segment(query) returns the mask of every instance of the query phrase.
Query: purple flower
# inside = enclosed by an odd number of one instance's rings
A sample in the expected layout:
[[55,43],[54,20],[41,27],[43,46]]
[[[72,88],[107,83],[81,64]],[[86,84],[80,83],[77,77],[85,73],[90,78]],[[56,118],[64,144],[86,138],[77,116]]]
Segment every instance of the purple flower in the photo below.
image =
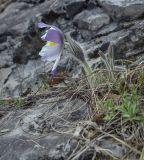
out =
[[55,61],[54,65],[52,69],[52,73],[55,73],[56,68],[60,59],[63,48],[64,42],[64,38],[63,34],[61,30],[54,26],[51,26],[41,22],[41,23],[38,24],[39,28],[47,28],[47,30],[45,34],[40,38],[45,41],[46,41],[46,45],[42,47],[41,52],[40,50],[39,54],[42,58],[41,57],[42,61],[46,62],[47,61],[52,62],[50,61]]

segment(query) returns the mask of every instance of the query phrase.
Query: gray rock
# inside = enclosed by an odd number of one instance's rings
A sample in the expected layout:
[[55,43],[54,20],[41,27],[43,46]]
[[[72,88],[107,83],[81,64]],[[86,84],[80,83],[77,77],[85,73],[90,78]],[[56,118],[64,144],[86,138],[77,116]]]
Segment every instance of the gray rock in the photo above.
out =
[[[47,79],[47,80],[51,77],[50,75],[52,66],[54,62],[43,63],[40,59],[35,60],[34,58],[33,60],[29,60],[26,64],[19,64],[11,66],[11,69],[10,67],[3,69],[0,70],[1,75],[0,78],[0,86],[1,90],[0,97],[16,97],[22,95],[26,90],[30,89],[33,93],[37,92],[37,91],[43,83],[43,80],[41,76],[44,75]],[[79,63],[74,59],[72,58],[70,54],[64,52],[57,68],[57,73],[61,72],[62,71],[70,72],[74,69],[75,71]]]
[[[38,90],[42,84],[42,77],[49,76],[53,63],[44,64],[38,55],[39,51],[43,45],[40,38],[41,34],[37,26],[38,22],[43,21],[49,24],[53,24],[59,27],[65,32],[72,32],[72,37],[80,42],[85,52],[85,56],[88,62],[92,66],[97,67],[97,62],[99,61],[98,54],[99,49],[106,53],[110,42],[113,41],[115,58],[124,58],[144,54],[144,23],[143,19],[144,7],[143,1],[137,0],[118,0],[70,0],[57,1],[49,0],[0,0],[0,57],[0,98],[9,97],[27,96],[27,90],[29,95],[25,105],[25,109],[20,108],[16,112],[8,110],[13,110],[13,106],[0,106],[0,160],[7,160],[59,160],[61,159],[66,160],[75,148],[78,142],[69,135],[63,133],[73,133],[76,123],[84,120],[88,115],[88,105],[81,100],[77,99],[73,99],[68,101],[61,101],[55,104],[51,101],[57,102],[58,97],[51,92],[36,96],[34,95]],[[72,73],[74,78],[78,78],[81,71],[81,66],[68,54],[69,50],[66,46],[57,70],[61,72],[65,70]],[[123,157],[126,151],[124,146],[105,140],[101,145],[101,147],[109,150],[111,154],[119,158]],[[82,158],[87,159],[93,156],[93,152],[87,151]],[[126,21],[130,21],[118,23],[117,21]],[[51,87],[47,90],[51,91]],[[55,133],[58,132],[63,134]]]
[[33,0],[17,0],[17,2],[23,2],[31,4],[37,4],[42,3],[46,0],[35,0],[37,1]]
[[87,5],[87,9],[90,10],[96,8],[98,5],[96,1],[97,0],[89,0]]
[[84,7],[86,0],[73,0],[71,1],[67,0],[65,5],[66,9],[66,11],[69,17],[71,18],[76,14],[80,12]]
[[11,3],[15,1],[16,0],[1,0],[0,3],[0,13],[4,11],[7,6]]
[[[0,83],[2,96],[17,96],[23,92],[22,90],[26,90],[31,87],[34,92],[37,88],[36,85],[40,85],[41,80],[38,78],[37,73],[43,71],[43,64],[40,60],[38,55],[39,51],[43,45],[40,37],[41,35],[36,23],[42,20],[50,24],[54,24],[60,27],[64,32],[68,32],[74,30],[72,36],[83,45],[86,53],[87,60],[90,61],[97,62],[98,54],[98,50],[100,49],[106,52],[109,42],[113,41],[115,45],[114,48],[116,58],[123,58],[128,57],[134,55],[142,54],[144,50],[142,46],[143,46],[143,24],[142,20],[133,21],[128,23],[123,23],[111,22],[109,17],[107,13],[103,9],[107,9],[102,5],[107,4],[115,10],[117,11],[115,15],[119,12],[116,7],[132,8],[134,11],[133,7],[139,2],[137,1],[110,1],[103,1],[99,0],[99,4],[103,7],[98,9],[97,1],[91,0],[88,1],[84,0],[76,0],[68,1],[70,0],[56,1],[43,1],[45,2],[39,1],[35,6],[33,0],[25,0],[21,1],[9,1],[9,3],[0,15],[0,57],[1,55],[0,64],[1,73],[5,76],[0,76]],[[59,65],[58,70],[65,70],[74,72],[74,77],[77,77],[77,68],[79,68],[78,63],[74,60],[67,54],[67,50],[65,49]],[[50,72],[52,66],[52,62],[47,68],[47,72]],[[32,67],[34,63],[38,64],[40,66]],[[75,16],[73,20],[70,19]]]
[[[36,17],[34,19],[33,17],[40,13],[48,12],[47,11],[47,9],[46,4],[49,5],[52,3],[50,1],[45,4],[46,5],[42,4],[36,8],[31,9],[31,5],[21,2],[22,3],[14,2],[16,3],[11,3],[0,16],[0,23],[3,24],[0,28],[0,30],[2,29],[0,41],[1,41],[0,49],[2,50],[2,55],[6,55],[3,58],[3,62],[1,63],[1,67],[6,65],[7,62],[7,66],[12,65],[12,61],[15,63],[26,63],[29,59],[38,58],[38,53],[42,46],[42,42],[40,39],[40,35],[38,32],[37,21],[35,21]],[[14,18],[17,22],[15,23]]]
[[[135,25],[130,28],[124,36],[118,38],[115,42],[115,48],[114,50],[116,54],[117,52],[117,55],[123,55],[124,58],[128,53],[132,52],[133,53],[135,53],[134,52],[138,54],[136,55],[142,55],[144,52],[143,47],[144,43],[143,38],[144,40],[144,33],[143,35],[144,29],[144,21],[142,21],[135,24]],[[131,54],[132,57],[134,55],[132,54]]]
[[[9,52],[6,54],[5,52],[1,51],[0,56],[1,56],[0,61],[0,69],[3,68],[5,68],[11,66],[13,63],[12,57],[13,58],[10,52]],[[5,50],[4,49],[6,46],[2,46],[0,47],[5,47],[1,49]]]
[[2,94],[3,96],[2,92],[4,85],[8,79],[8,78],[12,71],[13,67],[7,67],[9,68],[4,68],[0,69],[0,97],[3,97]]
[[104,8],[105,8],[105,9],[112,18],[116,21],[122,20],[123,21],[128,21],[133,20],[143,15],[144,11],[144,1],[142,0],[98,0],[99,4]]
[[75,25],[79,28],[82,29],[84,29],[92,31],[96,31],[102,27],[110,23],[110,19],[108,15],[105,12],[98,8],[94,9],[89,11],[90,10],[85,10],[80,13],[79,14],[75,16],[74,20],[73,20]]
[[29,88],[32,90],[30,91],[36,92],[40,86],[41,84],[41,79],[39,75],[42,74],[47,71],[50,71],[51,67],[49,66],[52,64],[47,64],[44,68],[44,63],[42,63],[40,59],[38,60],[32,60],[27,63],[28,64],[18,65],[18,64],[11,67],[13,69],[6,68],[1,70],[1,75],[6,75],[1,77],[0,78],[1,82],[0,80],[2,86],[1,91],[0,97],[16,97],[21,95]]
[[[11,74],[4,74],[9,76],[7,78],[2,76],[0,76],[0,82],[4,82],[0,85],[1,87],[0,92],[2,92],[1,96],[10,96],[14,96],[18,95],[17,96],[21,93],[20,88],[22,82],[26,80],[28,80],[27,82],[22,84],[24,84],[25,89],[32,85],[36,83],[37,82],[37,78],[35,76],[35,81],[33,76],[32,75],[36,75],[37,74],[31,72],[31,74],[28,79],[26,75],[21,73],[26,73],[27,76],[27,72],[24,68],[23,70],[19,69],[24,67],[25,68],[29,68],[29,64],[27,65],[28,67],[25,65],[29,60],[37,59],[39,58],[38,54],[43,44],[40,38],[40,33],[37,26],[38,20],[37,22],[37,17],[40,17],[40,13],[45,15],[45,12],[49,12],[50,11],[46,8],[52,4],[52,1],[46,1],[43,5],[43,3],[38,6],[33,8],[31,4],[29,4],[22,2],[15,2],[10,4],[0,15],[0,23],[3,25],[0,25],[0,57],[1,55],[0,64],[0,69],[3,68],[7,68],[12,66],[15,64],[22,64],[22,66],[20,67],[14,68]],[[17,73],[18,69],[19,70],[21,71],[20,76],[21,77],[18,76],[19,72]],[[30,77],[33,79],[29,84]],[[2,70],[3,74],[7,70]],[[35,65],[34,65],[32,61],[33,69]],[[34,70],[31,70],[35,72],[38,69]],[[28,85],[26,88],[26,84],[28,84]],[[28,74],[29,75],[29,71]]]
[[63,14],[67,13],[65,11],[65,5],[64,1],[56,1],[52,4],[51,8],[51,12],[52,12],[56,15],[58,16],[62,14]]
[[55,1],[53,5],[51,7],[52,11],[56,14],[59,15],[63,14],[67,14],[68,17],[71,18],[76,14],[80,12],[83,8],[85,4],[85,1],[87,0],[74,0],[70,1],[68,0],[65,0],[61,1]]
[[108,152],[114,156],[121,159],[121,157],[122,159],[124,155],[125,155],[127,151],[127,149],[124,145],[120,144],[117,143],[112,141],[112,142],[109,140],[105,141],[104,141],[100,143],[100,146],[105,149],[107,149]]
[[[7,159],[14,160],[41,160],[39,159],[46,160],[58,160],[62,159],[66,160],[66,159],[68,156],[76,146],[75,144],[71,144],[70,148],[68,148],[67,149],[67,144],[70,138],[69,136],[64,136],[58,135],[50,134],[42,138],[41,138],[38,140],[34,140],[25,136],[21,136],[17,135],[9,137],[9,136],[2,139],[0,139],[0,146],[1,144],[0,150],[1,156],[1,160],[9,160]],[[69,149],[69,152],[65,151],[66,150],[67,150]]]
[[[0,160],[8,160],[6,159],[14,160],[33,160],[46,159],[59,160],[61,159],[66,160],[75,148],[77,144],[77,141],[73,139],[72,134],[64,134],[63,132],[69,132],[72,128],[76,124],[77,120],[81,120],[85,119],[88,114],[87,112],[88,106],[82,101],[77,99],[70,101],[66,106],[65,101],[62,101],[58,104],[52,103],[46,104],[42,104],[41,101],[46,102],[55,100],[52,98],[48,97],[49,98],[38,101],[37,100],[35,105],[31,106],[31,110],[27,109],[28,110],[19,109],[17,112],[11,111],[1,119],[0,124]],[[58,132],[62,132],[62,135],[53,131],[54,127]],[[73,119],[71,118],[77,116],[78,116],[78,119]],[[77,111],[79,114],[77,115]]]
[[111,23],[109,24],[104,26],[96,31],[92,31],[85,29],[79,29],[79,31],[81,35],[80,34],[79,36],[77,32],[76,39],[76,40],[81,41],[83,42],[81,39],[79,40],[78,36],[80,37],[81,36],[84,40],[85,41],[91,41],[91,40],[96,38],[98,37],[109,36],[109,34],[116,32],[120,30],[121,30],[121,29],[117,23]]
[[87,56],[91,59],[92,58],[97,58],[99,49],[103,51],[105,54],[107,51],[107,49],[110,41],[114,43],[114,55],[116,59],[120,59],[128,57],[130,57],[138,55],[142,55],[144,52],[143,46],[144,44],[143,38],[144,40],[144,33],[143,35],[144,29],[144,21],[140,21],[142,22],[135,22],[137,23],[128,29],[130,30],[125,29],[113,32],[110,32],[108,35],[104,33],[95,39],[90,41],[83,44],[86,48],[87,52]]
[[110,24],[103,27],[96,33],[97,38],[99,35],[99,37],[102,36],[107,35],[113,32],[115,32],[119,30],[120,30],[120,28],[118,24],[114,22],[110,23]]
[[[95,61],[96,62],[97,62],[97,58],[99,57],[98,53],[100,49],[101,50],[105,53],[106,53],[110,42],[115,42],[119,40],[121,38],[122,40],[124,36],[125,37],[128,34],[126,30],[121,30],[119,31],[111,32],[107,35],[108,34],[101,35],[99,38],[99,36],[94,39],[93,39],[90,41],[82,43],[83,47],[84,45],[84,50],[86,51],[86,55],[88,58],[88,60],[92,60],[91,59]],[[124,53],[126,52],[118,52],[119,50],[123,50],[123,46],[121,44],[120,46],[116,45],[117,51],[115,50],[114,54],[115,58],[119,59],[120,58],[124,57]],[[126,44],[126,41],[123,41],[124,44]]]

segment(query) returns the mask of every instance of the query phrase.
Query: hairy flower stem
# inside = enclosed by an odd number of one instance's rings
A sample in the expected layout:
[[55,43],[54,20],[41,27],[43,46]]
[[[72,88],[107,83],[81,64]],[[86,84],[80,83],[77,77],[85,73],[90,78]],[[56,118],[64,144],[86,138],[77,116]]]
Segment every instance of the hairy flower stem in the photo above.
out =
[[96,85],[95,87],[96,81],[95,76],[93,74],[92,70],[88,64],[85,59],[84,53],[80,45],[74,40],[73,40],[69,34],[66,34],[65,36],[69,46],[71,50],[72,55],[76,58],[76,60],[82,64],[84,71],[84,75],[85,75],[89,85],[91,92],[91,109],[90,107],[91,112],[90,115],[92,115],[92,112],[93,114],[97,105],[97,102],[95,93],[95,89]]

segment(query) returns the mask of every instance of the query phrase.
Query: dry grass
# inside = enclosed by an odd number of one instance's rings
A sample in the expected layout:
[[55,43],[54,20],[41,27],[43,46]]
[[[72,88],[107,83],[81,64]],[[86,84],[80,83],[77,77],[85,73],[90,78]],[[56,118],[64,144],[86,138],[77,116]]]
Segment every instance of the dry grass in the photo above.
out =
[[[144,114],[139,114],[144,112],[143,102],[144,100],[144,71],[143,73],[144,65],[138,65],[134,68],[128,68],[125,72],[117,71],[114,72],[114,77],[116,81],[110,79],[106,69],[100,69],[96,70],[93,74],[88,76],[95,76],[95,87],[92,92],[87,80],[87,76],[83,75],[77,80],[72,80],[71,78],[67,78],[64,85],[55,85],[49,88],[49,91],[39,92],[35,94],[23,98],[18,102],[25,102],[23,107],[27,107],[33,103],[37,103],[37,101],[41,99],[45,99],[45,101],[41,101],[41,103],[46,104],[53,104],[57,105],[62,102],[68,105],[73,100],[81,99],[85,104],[88,104],[89,108],[88,107],[89,112],[88,116],[84,119],[77,122],[69,122],[68,117],[71,113],[83,107],[84,106],[79,106],[79,108],[73,108],[73,110],[68,110],[66,106],[62,111],[55,112],[49,116],[49,110],[45,121],[49,119],[56,121],[63,120],[62,126],[58,128],[52,126],[52,130],[60,134],[67,134],[74,138],[78,140],[77,146],[71,154],[68,159],[71,160],[82,159],[83,156],[87,157],[92,160],[99,159],[101,160],[106,159],[118,159],[129,160],[133,157],[142,160],[143,158],[144,134]],[[115,144],[120,145],[127,149],[126,154],[120,158],[113,154],[112,150],[106,148],[100,144],[105,141],[109,141]],[[129,104],[129,98],[129,97],[133,96],[135,101],[129,105],[135,105],[138,107],[138,111],[132,120],[131,117],[125,117],[123,112],[117,108]],[[114,106],[115,107],[110,118],[106,119],[105,117],[110,114],[111,109]],[[127,93],[128,99],[127,101],[123,101],[122,98],[126,92]],[[114,101],[113,102],[113,106],[106,102],[110,100]],[[2,100],[1,102],[2,104],[6,101]],[[136,94],[133,95],[134,90]],[[107,105],[107,109],[104,105]],[[134,103],[137,101],[139,103]]]

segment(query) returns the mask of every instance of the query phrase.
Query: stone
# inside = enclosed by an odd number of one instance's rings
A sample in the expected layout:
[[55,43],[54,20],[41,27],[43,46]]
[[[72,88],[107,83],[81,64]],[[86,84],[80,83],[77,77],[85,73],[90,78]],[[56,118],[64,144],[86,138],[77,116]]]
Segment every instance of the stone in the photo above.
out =
[[38,88],[41,86],[42,80],[40,76],[40,74],[44,74],[47,70],[48,73],[51,69],[51,63],[47,64],[46,63],[44,68],[44,63],[42,63],[40,59],[36,60],[27,61],[29,62],[26,64],[20,65],[22,64],[13,65],[11,70],[8,68],[7,68],[0,70],[1,75],[6,75],[1,77],[0,78],[2,87],[1,90],[0,97],[17,97],[23,94],[26,90],[30,88],[34,93],[37,92]]
[[[116,8],[122,6],[128,9],[132,8],[138,4],[138,0],[134,1],[116,1],[112,0],[106,1],[98,0],[100,1],[92,0],[76,0],[68,1],[70,0],[56,1],[48,0],[35,2],[32,0],[22,0],[24,1],[14,0],[1,0],[0,5],[7,4],[0,15],[0,57],[1,55],[0,64],[1,75],[0,78],[0,86],[1,96],[16,96],[21,95],[21,84],[23,85],[22,90],[26,90],[30,88],[34,91],[37,89],[36,85],[40,86],[41,80],[36,73],[43,72],[43,64],[38,55],[39,51],[44,44],[40,39],[41,33],[37,26],[37,22],[43,21],[49,24],[53,24],[59,27],[65,32],[73,32],[72,37],[79,42],[83,46],[88,63],[92,61],[97,63],[98,54],[98,50],[102,49],[106,54],[108,45],[112,40],[114,43],[115,56],[117,59],[129,57],[135,54],[135,56],[143,53],[143,20],[136,17],[136,20],[130,19],[130,22],[122,22],[118,23],[119,18],[110,20],[111,15],[103,5],[107,4],[118,12],[120,11]],[[58,71],[66,71],[73,73],[73,77],[78,77],[81,66],[73,59],[72,59],[68,53],[67,48],[65,48],[58,67]],[[50,73],[53,62],[47,66],[47,73]],[[18,74],[18,69],[22,73]],[[35,64],[40,66],[33,67]],[[123,20],[126,18],[122,16]]]
[[106,25],[110,23],[110,19],[108,15],[102,10],[98,8],[91,10],[85,10],[80,13],[79,14],[75,16],[73,21],[76,26],[81,29],[84,29],[92,31],[96,31]]
[[[120,30],[113,32],[109,32],[109,34],[103,34],[97,37],[83,43],[82,42],[82,46],[84,46],[84,50],[86,51],[85,54],[86,52],[86,56],[88,59],[89,62],[91,59],[95,61],[96,62],[97,62],[97,58],[99,57],[98,53],[100,49],[101,50],[105,53],[107,52],[108,47],[110,43],[111,42],[115,42],[121,38],[121,39],[128,34],[126,31],[127,30]],[[116,59],[122,58],[124,55],[124,53],[122,52],[118,52],[118,50],[123,50],[123,46],[122,45],[118,46],[117,44],[117,51],[116,53],[116,49],[114,53]],[[126,43],[126,41],[122,42],[125,43]]]
[[60,15],[66,14],[69,18],[73,18],[73,16],[80,12],[83,8],[85,5],[85,1],[87,0],[76,0],[68,1],[70,0],[66,0],[62,1],[56,1],[51,7],[52,10],[55,14]]
[[[0,69],[7,68],[11,67],[10,68],[16,64],[17,68],[14,67],[13,71],[9,74],[4,74],[8,76],[7,78],[2,76],[0,76],[0,80],[2,88],[0,90],[1,96],[16,96],[20,95],[21,91],[20,86],[21,82],[19,81],[26,79],[28,79],[23,75],[19,75],[21,76],[19,77],[17,72],[17,74],[15,74],[19,69],[18,64],[22,64],[26,68],[27,68],[25,65],[28,61],[39,58],[38,54],[43,44],[42,40],[40,38],[41,36],[37,25],[38,21],[37,20],[37,16],[41,17],[40,16],[40,13],[45,15],[45,12],[48,12],[47,7],[51,5],[53,1],[46,1],[45,3],[39,4],[39,6],[38,7],[34,7],[30,4],[23,2],[14,2],[10,3],[0,15],[0,23],[3,25],[0,25],[0,57],[1,55],[0,62]],[[27,82],[22,84],[27,84],[29,85],[27,87],[24,85],[24,88],[28,89],[26,88],[31,84],[35,84],[37,80],[35,76],[35,81],[30,74],[30,76],[32,79],[33,83],[29,83]],[[22,73],[26,69],[23,69]],[[35,75],[34,72],[32,75]],[[20,77],[24,77],[21,79]],[[16,19],[16,21],[13,20]],[[4,72],[4,70],[1,71]],[[28,66],[29,68],[29,63]],[[35,71],[37,70],[32,70]]]
[[15,1],[16,0],[0,0],[0,13],[3,12],[8,5]]
[[[0,52],[1,59],[0,57],[0,70],[2,68],[6,68],[11,66],[12,64],[13,66],[13,62],[12,58],[13,58],[10,52],[7,52],[7,55],[5,52],[1,51],[0,50],[1,54]],[[4,50],[6,46],[3,45],[4,48],[1,48]],[[1,45],[1,47],[2,47],[2,46]]]
[[4,97],[2,96],[3,86],[4,88],[4,83],[7,83],[5,82],[9,79],[8,78],[12,71],[13,67],[7,67],[9,68],[4,68],[0,69],[0,89],[1,87],[0,97]]
[[108,140],[106,141],[104,141],[100,143],[100,146],[103,148],[108,150],[108,152],[111,152],[109,153],[116,157],[120,159],[122,159],[122,157],[126,154],[127,150],[128,149],[124,146],[126,145],[119,144],[115,142],[114,142],[111,140],[112,141]]
[[[47,80],[51,77],[50,75],[53,62],[52,63],[48,63],[50,62],[44,64],[41,60],[42,59],[31,59],[33,60],[29,60],[26,64],[19,64],[11,66],[12,69],[10,69],[10,67],[3,69],[0,70],[0,89],[1,87],[0,97],[17,97],[24,94],[25,91],[30,89],[32,91],[30,92],[36,93],[39,88],[43,85],[43,80],[41,76],[44,75]],[[78,65],[78,62],[74,59],[68,54],[64,55],[65,53],[62,56],[62,57],[57,68],[57,73],[64,72],[62,71],[71,72],[75,69],[75,71]]]
[[96,33],[97,38],[99,35],[99,37],[102,36],[107,35],[113,32],[115,32],[119,30],[120,30],[120,28],[118,24],[114,22],[110,23],[110,24],[103,27]]
[[17,2],[23,2],[31,4],[37,4],[42,3],[46,0],[35,0],[37,1],[33,0],[17,0]]
[[[80,43],[84,51],[87,62],[93,69],[97,68],[99,61],[98,51],[101,50],[106,54],[111,41],[114,45],[114,55],[115,59],[128,58],[134,57],[134,60],[144,55],[144,6],[142,0],[86,0],[23,0],[0,0],[0,77],[0,99],[8,100],[14,97],[20,100],[26,100],[22,108],[16,103],[11,105],[0,103],[0,160],[67,160],[76,148],[78,144],[76,139],[72,138],[77,124],[82,124],[87,118],[89,105],[82,100],[85,96],[80,97],[76,95],[70,99],[66,99],[66,93],[62,92],[64,100],[58,101],[60,93],[57,94],[58,88],[63,91],[65,84],[61,83],[56,86],[49,86],[45,92],[42,93],[44,84],[48,84],[53,63],[43,63],[38,55],[39,51],[44,44],[40,38],[44,30],[37,27],[37,23],[41,21],[58,26],[64,33],[71,32],[71,36]],[[71,57],[69,49],[66,44],[57,69],[58,73],[64,72],[68,73],[65,82],[73,81],[78,82],[82,71],[81,65]],[[97,143],[101,147],[109,151],[114,156],[120,159],[127,153],[127,149],[122,145],[120,145],[106,138]],[[79,159],[92,159],[93,155],[93,151],[90,147]],[[68,97],[74,91],[69,89]],[[78,139],[79,145],[84,144]],[[17,106],[18,110],[14,111]]]
[[[61,159],[66,160],[73,151],[79,142],[73,138],[73,134],[63,134],[66,132],[68,132],[73,129],[71,124],[75,125],[78,120],[82,120],[86,118],[88,109],[88,105],[81,100],[77,99],[70,100],[66,106],[65,100],[60,102],[59,104],[53,103],[49,103],[49,105],[40,103],[45,101],[45,102],[57,100],[57,98],[52,98],[48,97],[40,100],[39,101],[37,96],[37,101],[31,107],[31,109],[20,109],[16,111],[10,111],[4,116],[2,118],[0,122],[0,158],[3,160],[11,159],[9,160],[38,160],[42,159],[47,160],[59,160]],[[54,132],[54,127],[57,131],[62,132],[61,134]],[[79,113],[77,116],[77,111]]]
[[[131,27],[130,28],[124,36],[120,37],[115,41],[114,52],[117,53],[117,56],[123,55],[122,57],[126,58],[126,55],[129,55],[130,52],[132,53],[130,55],[133,56],[133,54],[135,55],[142,55],[144,52],[143,45],[144,47],[144,40],[143,42],[144,36],[144,21],[140,21],[142,22],[137,22],[136,24]],[[135,54],[133,53],[135,52]]]
[[122,59],[128,57],[130,58],[131,57],[138,55],[143,55],[144,51],[143,45],[144,47],[144,40],[143,42],[144,37],[144,33],[143,35],[144,29],[144,21],[139,21],[141,22],[135,22],[135,25],[132,26],[128,29],[130,30],[124,29],[113,32],[111,32],[108,34],[103,33],[97,37],[93,40],[92,39],[89,43],[87,42],[82,45],[85,46],[87,51],[87,55],[89,59],[98,57],[98,53],[99,49],[103,51],[105,54],[107,51],[107,50],[109,42],[113,42],[114,51],[114,55],[115,59]]
[[62,1],[55,1],[55,2],[51,7],[51,12],[52,12],[56,15],[58,16],[66,13],[65,10],[65,3]]
[[107,12],[112,18],[113,20],[118,21],[130,21],[138,18],[142,16],[144,12],[144,1],[142,0],[98,0],[99,5],[101,5]]
[[96,1],[97,0],[89,0],[87,5],[87,9],[90,10],[96,8],[98,5]]
[[86,0],[73,0],[71,1],[67,0],[65,4],[66,11],[68,16],[71,18],[78,13],[83,10],[83,9],[85,5]]

